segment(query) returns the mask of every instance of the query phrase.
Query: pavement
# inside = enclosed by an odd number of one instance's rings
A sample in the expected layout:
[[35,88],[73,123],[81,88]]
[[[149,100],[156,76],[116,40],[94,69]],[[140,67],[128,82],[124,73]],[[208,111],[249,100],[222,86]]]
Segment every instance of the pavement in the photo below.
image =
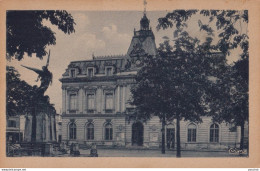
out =
[[[99,147],[101,148],[97,148],[98,157],[171,157],[175,158],[176,156],[176,150],[166,150],[166,154],[162,154],[160,149],[145,149],[113,148],[103,148]],[[223,151],[216,151],[194,150],[182,150],[181,153],[181,157],[208,157],[247,157],[247,150],[243,151],[243,153],[239,155],[239,150],[235,149]],[[61,151],[55,150],[54,150],[52,155],[49,157],[73,157],[73,156],[69,154],[70,152],[68,149],[67,154],[62,153]],[[75,157],[90,157],[90,149],[79,149],[80,153],[80,155]],[[15,157],[28,156],[40,156],[40,154],[36,153],[31,155],[27,155],[20,153],[15,153],[11,156]]]
[[[154,150],[150,150],[152,149],[147,150],[119,149],[98,149],[98,157],[176,157],[176,151],[166,151],[165,155],[161,153],[160,149]],[[247,155],[246,154],[242,154],[240,155],[237,153],[230,153],[227,151],[181,151],[181,157],[247,157]],[[85,157],[89,156],[90,152],[90,150],[84,150],[80,149],[80,157]]]

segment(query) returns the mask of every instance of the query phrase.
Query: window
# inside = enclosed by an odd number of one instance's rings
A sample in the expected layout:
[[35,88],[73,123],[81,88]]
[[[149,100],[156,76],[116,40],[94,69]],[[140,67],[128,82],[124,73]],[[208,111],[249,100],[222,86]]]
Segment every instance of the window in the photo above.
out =
[[71,123],[69,126],[69,139],[73,140],[76,139],[76,124],[75,123]]
[[94,69],[92,68],[88,68],[87,73],[88,73],[88,77],[93,77],[94,75]]
[[71,94],[70,97],[70,110],[76,110],[77,97],[76,94]]
[[196,142],[196,125],[194,124],[189,124],[188,127],[188,142]]
[[219,142],[219,126],[216,124],[212,124],[210,127],[210,142]]
[[75,69],[72,69],[71,72],[71,77],[75,77],[76,76],[75,73]]
[[8,120],[8,127],[14,127],[15,129],[16,125],[16,121],[14,120]]
[[87,136],[86,134],[87,140],[94,140],[94,125],[92,123],[88,123],[90,124],[87,124],[87,131],[86,129]]
[[107,123],[105,126],[105,140],[112,140],[113,138],[113,129],[111,123]]
[[111,67],[107,67],[106,70],[106,74],[107,76],[111,76],[112,74],[112,68]]
[[95,94],[88,94],[87,97],[87,108],[88,112],[92,112],[95,108],[94,95]]
[[62,135],[58,135],[58,142],[61,143],[62,139]]
[[105,96],[105,109],[109,111],[112,110],[113,110],[113,93],[107,93]]

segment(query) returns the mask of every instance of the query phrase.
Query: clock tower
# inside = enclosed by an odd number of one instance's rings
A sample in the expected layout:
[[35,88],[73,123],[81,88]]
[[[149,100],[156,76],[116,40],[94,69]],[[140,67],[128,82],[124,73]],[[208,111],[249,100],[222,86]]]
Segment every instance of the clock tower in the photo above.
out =
[[156,49],[155,38],[152,30],[150,26],[150,21],[147,16],[146,13],[146,11],[144,11],[143,16],[140,21],[140,30],[136,31],[134,28],[134,35],[133,35],[131,43],[127,52],[127,55],[126,64],[128,68],[125,69],[132,70],[136,70],[142,66],[142,58],[147,55],[155,56],[157,53]]

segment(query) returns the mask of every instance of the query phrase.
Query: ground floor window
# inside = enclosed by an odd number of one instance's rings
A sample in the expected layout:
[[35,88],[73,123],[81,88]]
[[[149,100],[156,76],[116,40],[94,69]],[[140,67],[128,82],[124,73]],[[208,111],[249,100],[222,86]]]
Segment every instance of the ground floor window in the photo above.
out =
[[219,142],[219,126],[216,124],[212,124],[210,127],[210,142]]
[[188,127],[188,142],[196,142],[196,125],[194,124],[189,124]]
[[69,126],[69,139],[73,139],[71,140],[76,139],[76,124],[75,123],[71,123]]
[[112,140],[113,138],[113,131],[112,124],[111,123],[107,123],[105,126],[105,140]]
[[86,135],[87,139],[88,140],[94,140],[94,125],[91,123],[90,122],[87,126],[87,137]]

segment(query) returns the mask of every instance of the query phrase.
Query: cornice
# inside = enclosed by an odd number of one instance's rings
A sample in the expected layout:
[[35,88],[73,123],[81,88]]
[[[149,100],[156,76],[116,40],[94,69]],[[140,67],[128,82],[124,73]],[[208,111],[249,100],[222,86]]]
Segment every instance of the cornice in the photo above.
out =
[[62,114],[62,118],[77,118],[77,117],[81,118],[84,117],[82,118],[87,117],[96,117],[100,118],[113,117],[124,117],[127,115],[123,114],[119,113],[121,114]]
[[130,75],[123,75],[117,76],[119,75],[109,76],[94,77],[88,78],[89,77],[73,78],[62,78],[59,80],[63,83],[67,83],[84,82],[97,82],[106,81],[110,82],[117,81],[119,79],[131,78],[135,78],[136,75],[132,74]]

